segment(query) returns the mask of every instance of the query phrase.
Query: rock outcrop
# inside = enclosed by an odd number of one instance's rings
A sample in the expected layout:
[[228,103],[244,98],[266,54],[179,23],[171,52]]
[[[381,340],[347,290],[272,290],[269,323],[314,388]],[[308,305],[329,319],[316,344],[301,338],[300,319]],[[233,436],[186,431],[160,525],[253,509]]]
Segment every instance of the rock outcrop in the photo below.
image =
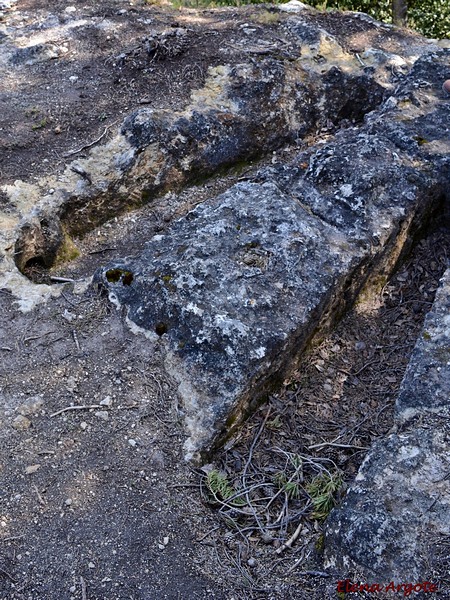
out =
[[[312,143],[317,132],[325,129],[329,135],[340,128],[363,122],[364,115],[375,109],[402,79],[420,55],[438,48],[418,35],[399,32],[359,14],[349,14],[344,17],[320,15],[317,11],[294,3],[287,8],[297,12],[292,14],[280,9],[276,27],[246,27],[244,42],[237,40],[229,49],[237,62],[211,67],[203,87],[192,92],[190,102],[179,110],[146,108],[139,109],[126,118],[117,135],[104,145],[92,148],[85,155],[70,162],[63,173],[43,178],[35,183],[18,181],[3,187],[8,203],[1,232],[3,247],[8,248],[1,271],[2,284],[27,297],[21,304],[29,306],[32,296],[37,300],[56,292],[47,286],[32,290],[13,268],[12,260],[23,273],[36,264],[46,267],[67,254],[67,236],[80,235],[120,213],[157,199],[168,191],[176,191],[186,184],[200,181],[231,166],[264,156],[286,144]],[[6,64],[15,65],[20,48],[8,36],[1,48]],[[79,35],[80,22],[69,18],[64,25],[64,36]],[[254,34],[259,31],[265,34],[256,39]]]
[[[365,290],[381,287],[431,219],[448,213],[450,169],[449,134],[450,98],[442,82],[448,81],[450,52],[419,36],[384,25],[360,14],[327,15],[294,0],[269,12],[255,28],[246,22],[223,52],[233,52],[233,59],[207,64],[202,82],[183,106],[138,108],[129,113],[106,144],[98,145],[103,136],[69,155],[64,172],[2,186],[0,200],[0,290],[10,290],[24,311],[62,292],[61,286],[37,285],[25,277],[35,266],[45,271],[76,254],[73,240],[119,214],[149,203],[161,213],[168,192],[182,217],[169,223],[166,230],[149,238],[139,253],[108,262],[94,273],[93,284],[124,312],[130,330],[151,339],[138,338],[149,353],[154,350],[178,386],[179,412],[185,426],[184,457],[198,462],[225,441],[257,405],[297,367],[305,350],[335,323]],[[419,579],[428,575],[433,539],[450,535],[448,429],[450,272],[446,273],[397,399],[394,430],[372,448],[342,505],[333,511],[326,525],[325,554],[327,568],[365,581]],[[70,44],[52,44],[51,28],[62,27],[70,42],[85,24],[72,18],[70,6],[62,22],[51,18],[42,27],[42,40],[29,45],[2,28],[1,62],[19,70],[66,56]],[[193,43],[191,31],[178,25],[147,37],[138,49],[146,61],[171,60]],[[217,193],[191,210],[178,192],[189,185],[261,159],[222,194]],[[27,431],[32,422],[23,415],[11,425],[15,431]],[[92,26],[114,32],[114,22],[101,19]],[[281,159],[277,151],[288,148],[289,158]],[[72,333],[78,352],[83,352],[74,329]],[[14,3],[6,0],[0,10]],[[123,52],[117,60],[130,58]]]
[[167,347],[167,367],[179,383],[189,435],[186,447],[188,457],[230,434],[255,403],[289,372],[315,332],[324,328],[353,302],[369,276],[386,277],[430,215],[440,209],[446,199],[449,162],[446,127],[450,105],[442,99],[439,85],[447,69],[447,50],[418,59],[408,78],[378,110],[368,115],[364,124],[339,132],[331,142],[298,155],[292,163],[260,170],[253,180],[237,184],[223,194],[202,204],[170,228],[167,234],[152,238],[140,256],[106,266],[98,275],[114,300],[128,307],[128,318],[133,324],[155,336],[160,336]]

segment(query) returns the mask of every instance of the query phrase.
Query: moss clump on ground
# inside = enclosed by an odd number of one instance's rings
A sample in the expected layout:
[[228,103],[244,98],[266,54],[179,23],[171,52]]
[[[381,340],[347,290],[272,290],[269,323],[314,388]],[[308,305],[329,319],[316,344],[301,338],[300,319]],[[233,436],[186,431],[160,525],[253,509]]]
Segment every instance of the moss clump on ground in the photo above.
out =
[[69,262],[77,258],[80,254],[79,250],[71,238],[66,232],[63,236],[63,241],[58,251],[55,262],[55,265],[59,265],[64,263]]

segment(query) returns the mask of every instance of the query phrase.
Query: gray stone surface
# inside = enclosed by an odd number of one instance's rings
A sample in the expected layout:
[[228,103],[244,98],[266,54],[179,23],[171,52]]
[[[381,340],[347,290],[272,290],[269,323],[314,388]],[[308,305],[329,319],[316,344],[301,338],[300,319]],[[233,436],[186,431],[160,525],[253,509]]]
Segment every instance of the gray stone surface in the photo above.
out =
[[450,313],[449,309],[450,289],[450,268],[443,278],[432,309],[426,319],[422,335],[417,343],[403,382],[396,406],[396,424],[393,432],[374,446],[366,458],[341,507],[333,511],[328,519],[326,531],[326,566],[362,580],[392,581],[419,581],[428,577],[432,566],[432,548],[438,539],[450,535],[450,445]]
[[[222,170],[260,157],[287,144],[298,144],[324,127],[330,132],[338,127],[361,122],[366,114],[379,106],[385,95],[390,93],[419,57],[438,49],[436,45],[412,33],[391,30],[388,26],[356,14],[347,14],[340,23],[333,17],[326,18],[310,7],[297,14],[281,13],[276,26],[261,26],[262,38],[255,41],[237,32],[232,63],[209,67],[203,86],[192,92],[190,102],[178,110],[163,108],[141,108],[129,115],[109,142],[93,148],[68,163],[65,171],[32,183],[19,181],[1,188],[7,199],[7,210],[0,207],[0,258],[0,284],[23,296],[22,305],[29,306],[54,293],[48,286],[41,286],[39,292],[30,288],[14,270],[14,262],[22,273],[32,262],[47,266],[59,260],[66,250],[66,238],[53,234],[62,231],[71,236],[81,235],[120,213],[149,202],[169,191],[173,192],[192,182],[199,182]],[[0,54],[5,64],[13,65],[17,61],[49,60],[52,43],[34,44],[25,51],[11,33],[0,47]],[[366,51],[360,54],[352,49],[352,36],[355,31],[368,42]],[[64,27],[65,39],[71,39],[79,25],[75,17],[70,17]],[[184,31],[178,27],[172,34]]]
[[154,336],[160,335],[168,350],[166,366],[179,383],[190,439],[186,447],[188,453],[206,447],[225,425],[247,411],[251,401],[256,401],[267,391],[273,376],[281,377],[287,357],[303,346],[312,334],[322,313],[339,290],[361,251],[333,228],[310,215],[295,199],[282,192],[272,183],[240,183],[221,196],[200,206],[174,225],[167,235],[156,236],[147,245],[142,256],[105,267],[99,277],[111,292],[111,298],[129,306],[128,319]]
[[140,256],[106,266],[96,277],[107,287],[113,300],[128,307],[129,322],[154,336],[159,335],[167,350],[166,366],[178,382],[189,437],[185,447],[188,458],[222,440],[258,400],[291,369],[314,332],[325,327],[353,301],[369,275],[386,276],[409,245],[413,236],[447,197],[449,103],[441,99],[439,84],[447,69],[448,51],[441,51],[419,59],[407,81],[378,110],[369,114],[364,125],[339,132],[334,140],[299,155],[293,163],[260,170],[253,181],[235,185],[229,191],[204,203],[172,226],[167,235],[154,237]]

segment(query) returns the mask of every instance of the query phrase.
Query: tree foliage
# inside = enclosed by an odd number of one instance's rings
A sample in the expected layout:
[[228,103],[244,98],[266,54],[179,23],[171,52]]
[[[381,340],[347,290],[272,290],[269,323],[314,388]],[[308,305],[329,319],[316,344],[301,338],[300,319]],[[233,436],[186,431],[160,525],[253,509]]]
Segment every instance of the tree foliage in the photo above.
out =
[[[450,38],[450,0],[408,0],[407,21],[408,26],[413,27],[427,37],[432,38]],[[350,10],[367,13],[376,19],[387,22],[392,22],[392,0],[309,0],[307,3],[320,9],[326,10],[333,9]]]
[[[450,0],[403,0],[407,7],[407,26],[415,29],[428,38],[450,38]],[[356,11],[366,13],[378,20],[391,23],[393,15],[393,0],[302,0],[307,4],[322,10],[331,10],[335,9]],[[171,0],[177,6],[201,7],[210,6],[239,6],[245,4],[260,4],[268,0]],[[288,0],[272,0],[273,3],[281,3]],[[403,1],[397,0],[401,6]]]

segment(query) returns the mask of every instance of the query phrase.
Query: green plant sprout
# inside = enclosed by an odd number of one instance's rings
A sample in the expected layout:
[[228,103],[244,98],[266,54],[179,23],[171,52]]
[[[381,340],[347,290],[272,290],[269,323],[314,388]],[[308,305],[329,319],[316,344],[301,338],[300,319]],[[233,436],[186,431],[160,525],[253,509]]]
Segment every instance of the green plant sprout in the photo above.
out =
[[342,475],[338,470],[332,474],[327,472],[316,476],[310,483],[306,485],[306,490],[312,501],[313,509],[312,518],[318,520],[324,520],[336,503],[335,496],[342,486],[343,482]]

